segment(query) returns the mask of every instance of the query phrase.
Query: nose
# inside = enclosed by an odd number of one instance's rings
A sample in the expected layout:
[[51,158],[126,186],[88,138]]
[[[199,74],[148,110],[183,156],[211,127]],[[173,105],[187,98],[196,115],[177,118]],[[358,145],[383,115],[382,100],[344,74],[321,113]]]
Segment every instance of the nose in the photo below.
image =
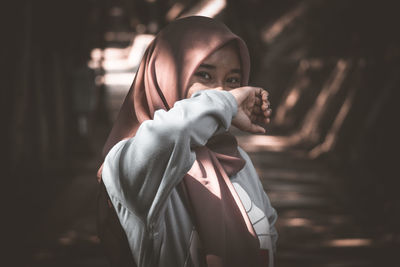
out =
[[218,90],[223,90],[228,91],[232,89],[233,88],[231,88],[228,86],[227,85],[223,80],[219,81],[216,81],[213,85],[212,87]]

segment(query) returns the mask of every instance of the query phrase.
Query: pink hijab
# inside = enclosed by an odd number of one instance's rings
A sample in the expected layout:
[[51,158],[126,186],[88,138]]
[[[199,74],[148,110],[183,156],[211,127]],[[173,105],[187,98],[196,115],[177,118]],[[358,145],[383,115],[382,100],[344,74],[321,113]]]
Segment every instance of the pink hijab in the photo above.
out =
[[[186,98],[188,80],[204,59],[219,48],[232,41],[236,43],[241,60],[242,78],[242,85],[247,85],[250,67],[248,50],[244,42],[230,31],[224,24],[210,18],[195,16],[177,20],[171,23],[160,32],[146,50],[134,81],[125,99],[113,128],[108,138],[103,151],[104,156],[120,140],[133,137],[143,121],[152,119],[155,111],[159,109],[169,110],[176,101]],[[199,235],[207,266],[259,266],[259,243],[246,212],[229,178],[243,168],[245,162],[238,153],[236,140],[229,132],[210,139],[206,146],[195,148],[196,160],[190,171],[184,176],[182,181],[186,194],[185,201],[189,202],[190,211]]]

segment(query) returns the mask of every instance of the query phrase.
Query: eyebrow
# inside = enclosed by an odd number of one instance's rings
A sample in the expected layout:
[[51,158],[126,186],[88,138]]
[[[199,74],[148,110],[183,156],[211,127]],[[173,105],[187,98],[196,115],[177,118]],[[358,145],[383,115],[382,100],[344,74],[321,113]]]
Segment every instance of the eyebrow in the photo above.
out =
[[202,64],[198,67],[209,69],[216,69],[216,66],[209,64]]
[[[201,68],[212,69],[216,69],[216,66],[215,65],[207,64],[202,64],[198,67]],[[233,69],[229,72],[232,73],[236,73],[241,74],[241,72],[242,74],[241,69]]]
[[241,69],[233,69],[229,72],[234,73],[242,74]]

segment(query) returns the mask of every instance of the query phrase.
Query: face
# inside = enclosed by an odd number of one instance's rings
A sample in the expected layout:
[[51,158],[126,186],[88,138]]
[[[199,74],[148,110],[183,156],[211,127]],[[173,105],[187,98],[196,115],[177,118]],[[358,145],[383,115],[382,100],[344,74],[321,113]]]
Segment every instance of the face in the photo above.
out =
[[200,90],[211,89],[230,90],[241,86],[241,74],[240,61],[237,48],[232,44],[228,44],[215,51],[204,60],[192,75],[189,80],[187,92],[187,98],[189,98],[196,92]]

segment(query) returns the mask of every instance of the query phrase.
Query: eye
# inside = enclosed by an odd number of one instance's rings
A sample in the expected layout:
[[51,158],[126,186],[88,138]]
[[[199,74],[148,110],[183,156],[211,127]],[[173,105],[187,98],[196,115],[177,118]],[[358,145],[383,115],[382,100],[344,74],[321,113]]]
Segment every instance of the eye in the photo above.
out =
[[212,78],[210,74],[208,72],[202,71],[198,71],[200,72],[196,72],[195,75],[196,76],[200,77],[204,79],[209,80]]
[[240,84],[240,82],[241,82],[239,77],[229,77],[226,81],[227,83],[234,84]]

